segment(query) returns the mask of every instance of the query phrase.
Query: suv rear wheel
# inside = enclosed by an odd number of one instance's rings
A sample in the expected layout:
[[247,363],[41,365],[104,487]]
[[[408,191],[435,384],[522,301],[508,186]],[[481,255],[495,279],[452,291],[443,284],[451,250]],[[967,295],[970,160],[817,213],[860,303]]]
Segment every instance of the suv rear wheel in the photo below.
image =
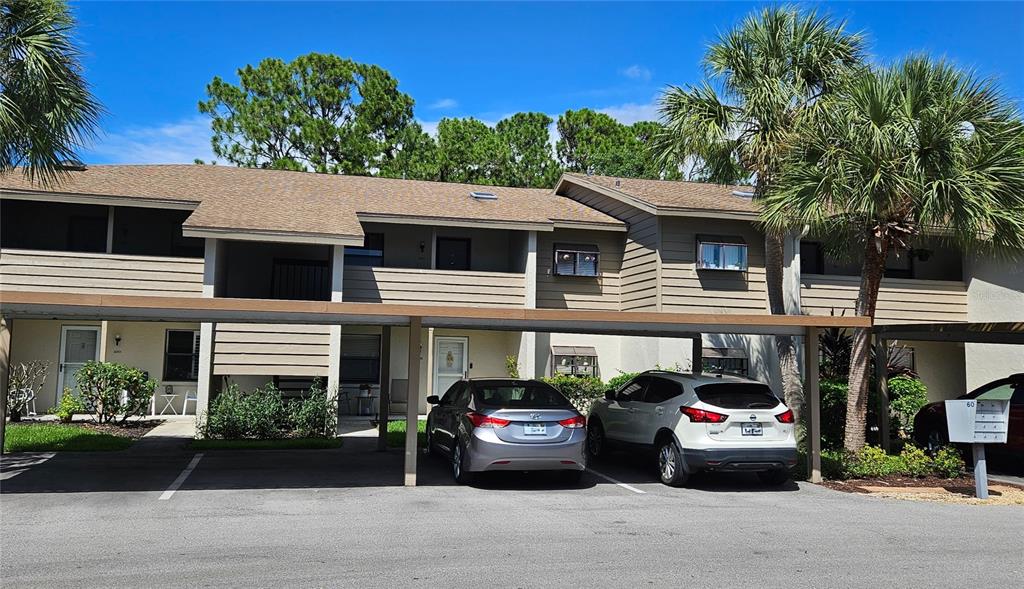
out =
[[688,480],[689,476],[683,468],[683,459],[680,451],[674,440],[667,439],[658,447],[658,465],[659,475],[662,483],[667,485],[676,487],[684,485]]

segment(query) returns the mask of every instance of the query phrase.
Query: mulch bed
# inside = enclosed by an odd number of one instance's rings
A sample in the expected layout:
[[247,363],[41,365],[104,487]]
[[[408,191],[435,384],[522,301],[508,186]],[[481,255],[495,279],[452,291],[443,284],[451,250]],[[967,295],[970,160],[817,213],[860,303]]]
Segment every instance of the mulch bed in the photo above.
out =
[[[59,424],[73,427],[79,427],[100,433],[116,436],[137,439],[141,438],[154,428],[163,423],[163,420],[146,420],[142,421],[129,421],[123,424],[102,424],[91,422],[82,422],[78,421],[67,424]],[[26,425],[40,425],[47,424],[52,425],[60,423],[53,421],[32,421],[23,419],[21,422],[11,422]]]
[[[933,477],[925,477],[919,478],[892,476],[869,479],[852,479],[843,481],[835,480],[823,481],[822,486],[836,490],[854,493],[871,493],[864,487],[889,487],[894,489],[905,488],[941,488],[950,492],[974,495],[975,483],[973,476],[968,476],[952,479]],[[998,484],[1009,486],[1017,486],[1004,483]]]

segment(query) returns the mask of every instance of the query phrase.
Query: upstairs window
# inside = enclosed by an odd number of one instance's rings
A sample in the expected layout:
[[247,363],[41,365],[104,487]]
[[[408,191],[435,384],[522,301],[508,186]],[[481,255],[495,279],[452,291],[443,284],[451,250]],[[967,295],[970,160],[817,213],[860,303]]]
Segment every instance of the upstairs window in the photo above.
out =
[[719,236],[698,236],[697,270],[706,270],[746,271],[748,267],[747,244],[740,238],[731,238]]
[[347,246],[344,253],[344,262],[346,266],[371,266],[378,267],[383,265],[384,235],[381,233],[367,233],[364,237],[364,245],[355,247]]
[[800,241],[800,266],[801,274],[824,274],[824,253],[822,244],[818,242],[808,241]]
[[583,376],[599,377],[598,359],[595,348],[587,346],[552,346],[553,368],[552,372],[556,375]]
[[594,277],[599,276],[599,248],[594,245],[580,245],[556,244],[554,254],[554,275]]

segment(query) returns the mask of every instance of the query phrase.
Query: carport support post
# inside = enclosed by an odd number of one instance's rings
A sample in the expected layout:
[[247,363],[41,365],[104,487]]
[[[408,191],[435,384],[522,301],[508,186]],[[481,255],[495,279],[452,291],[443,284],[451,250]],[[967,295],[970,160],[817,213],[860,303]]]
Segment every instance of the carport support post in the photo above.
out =
[[422,317],[410,317],[408,352],[408,381],[405,452],[405,461],[404,482],[405,486],[416,486],[417,460],[417,451],[418,409],[420,397],[420,370]]
[[391,357],[391,333],[392,329],[390,325],[382,327],[381,350],[381,367],[380,374],[381,382],[378,417],[378,451],[387,451],[387,432],[390,415],[391,383],[390,371]]
[[877,411],[880,441],[880,445],[886,452],[890,451],[890,424],[888,378],[887,365],[888,341],[875,335],[875,375],[879,394]]
[[819,348],[818,329],[813,327],[806,328],[804,351],[805,355],[804,360],[806,378],[805,387],[807,410],[807,430],[805,436],[807,440],[808,452],[808,478],[811,483],[822,483],[821,466],[821,433],[820,410],[819,371]]
[[0,454],[3,453],[7,415],[7,397],[9,382],[10,355],[12,338],[13,320],[0,316]]

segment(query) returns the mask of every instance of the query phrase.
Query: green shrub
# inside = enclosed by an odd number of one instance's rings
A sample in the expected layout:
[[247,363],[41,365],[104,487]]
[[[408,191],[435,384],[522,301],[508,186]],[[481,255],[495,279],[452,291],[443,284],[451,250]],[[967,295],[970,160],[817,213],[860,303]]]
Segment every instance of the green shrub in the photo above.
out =
[[823,379],[819,383],[819,388],[821,400],[820,404],[822,447],[828,449],[841,449],[843,445],[848,389],[848,384],[844,381]]
[[606,390],[616,390],[640,373],[632,372],[623,372],[607,381]]
[[329,398],[322,387],[320,379],[315,379],[307,396],[300,400],[293,402],[291,408],[291,426],[295,433],[301,438],[333,437],[337,430],[337,398]]
[[904,438],[909,437],[913,429],[913,419],[917,412],[928,402],[926,386],[918,379],[905,376],[896,376],[888,380],[888,386],[890,401],[890,407],[892,414],[895,419],[898,430]]
[[882,448],[868,445],[852,456],[848,456],[848,463],[845,470],[850,477],[857,478],[871,478],[884,477],[901,473],[903,464],[900,457],[888,454]]
[[57,406],[49,409],[48,412],[56,415],[56,416],[61,423],[70,423],[75,414],[85,413],[86,409],[83,403],[77,398],[73,394],[70,388],[65,388]]
[[540,379],[556,388],[568,398],[575,408],[582,413],[588,413],[591,405],[595,400],[603,397],[606,387],[597,377],[579,377],[564,375],[557,376]]
[[966,471],[966,464],[959,451],[955,448],[951,446],[946,446],[938,450],[932,458],[934,475],[946,478],[957,478],[963,476]]
[[84,364],[75,375],[82,401],[87,411],[92,412],[99,423],[109,422],[119,417],[121,422],[132,416],[144,415],[148,409],[157,383],[148,378],[147,374],[140,369],[117,363],[91,361]]
[[933,474],[934,470],[932,459],[921,449],[908,443],[903,449],[899,455],[900,465],[900,470],[899,474],[912,477],[924,477]]
[[290,417],[281,394],[273,385],[269,383],[265,386],[244,394],[234,383],[214,398],[207,412],[202,416],[198,429],[201,437],[208,438],[235,439],[271,439],[283,437],[289,426]]

